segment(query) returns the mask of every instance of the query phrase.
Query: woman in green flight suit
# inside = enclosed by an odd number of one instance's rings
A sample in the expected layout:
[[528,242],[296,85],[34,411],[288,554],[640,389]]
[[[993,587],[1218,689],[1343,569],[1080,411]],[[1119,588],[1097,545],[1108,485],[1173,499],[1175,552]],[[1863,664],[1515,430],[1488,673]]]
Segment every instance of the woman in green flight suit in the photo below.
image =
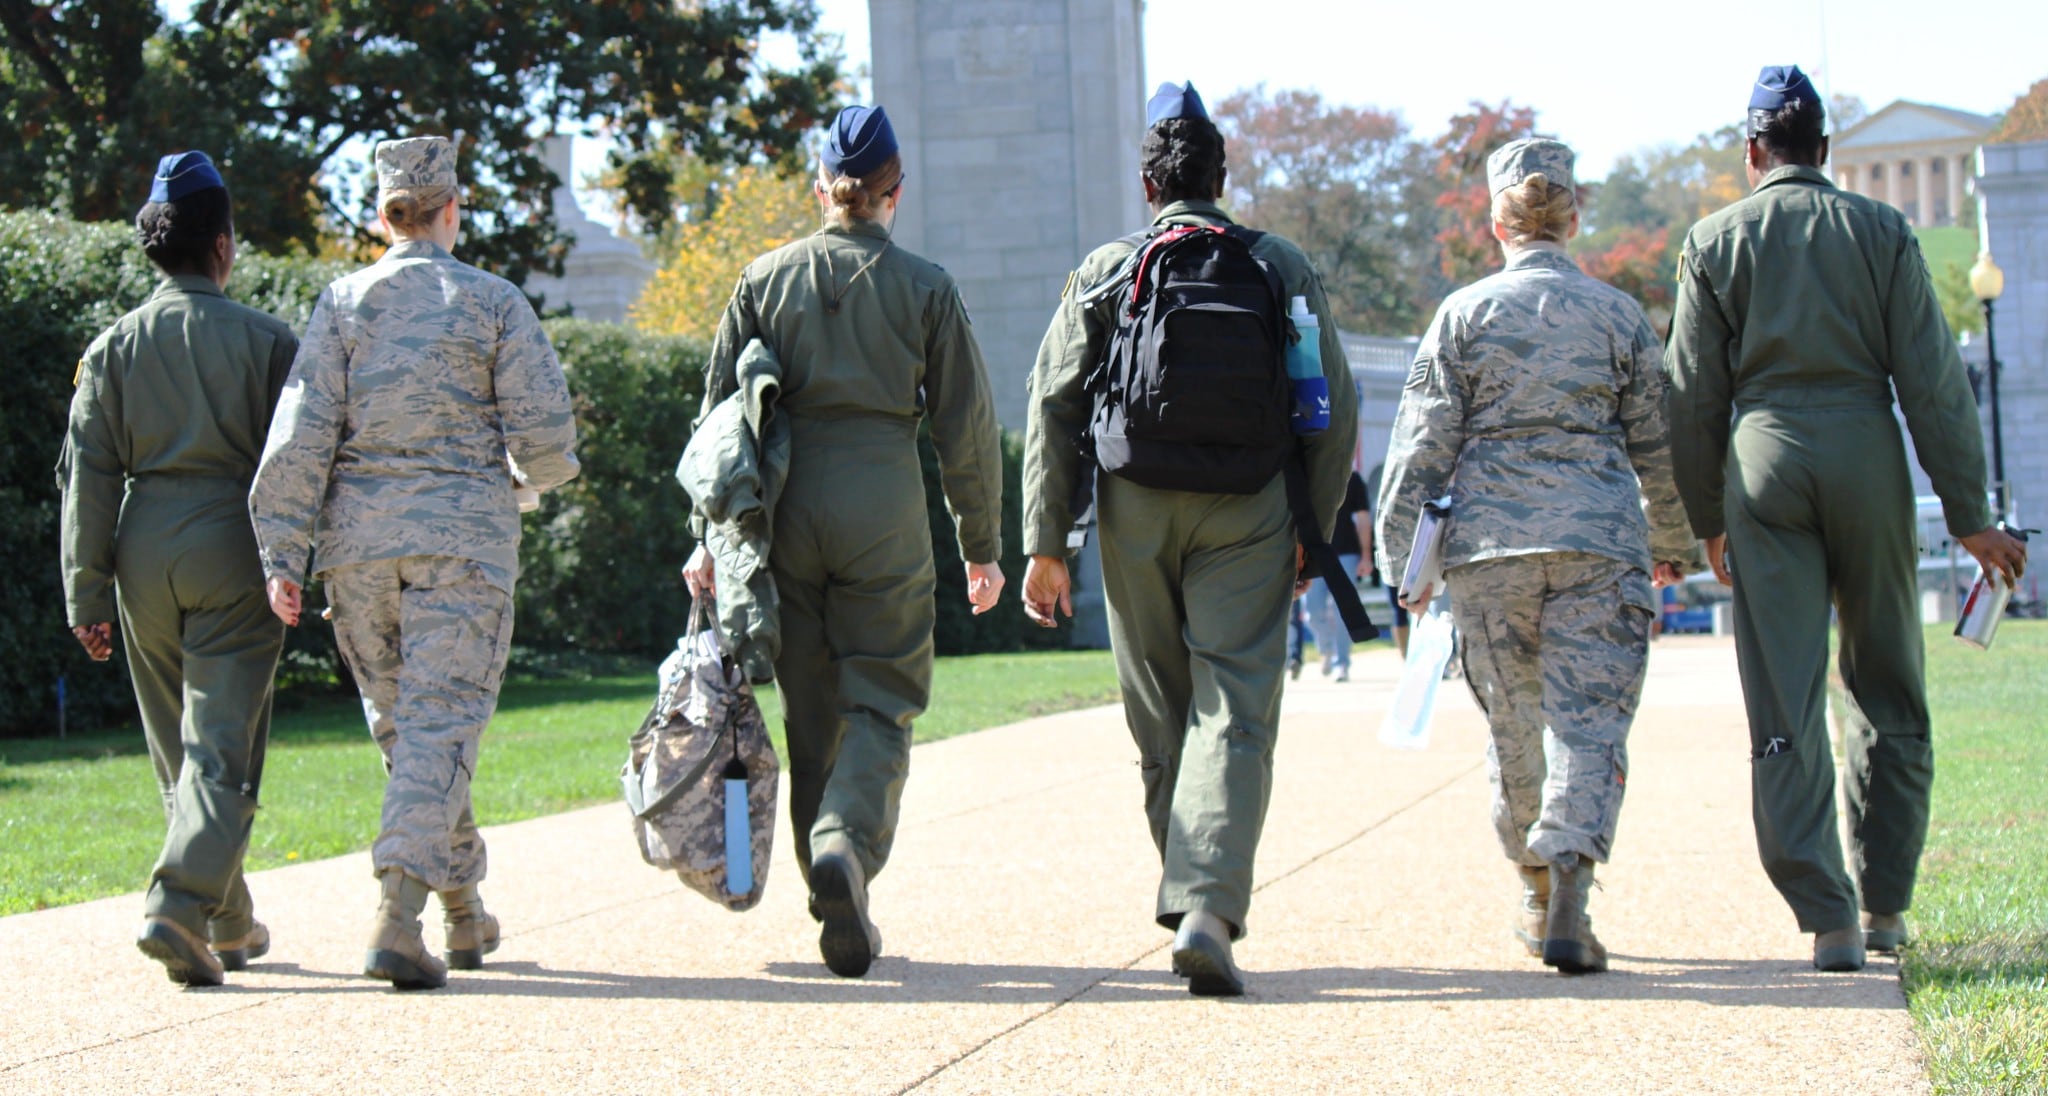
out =
[[[986,369],[953,280],[941,268],[891,243],[889,235],[905,179],[896,139],[882,108],[855,106],[841,113],[831,128],[815,187],[826,222],[818,233],[760,257],[745,269],[722,318],[707,371],[704,415],[734,390],[738,355],[756,338],[775,354],[783,373],[779,404],[791,424],[791,466],[773,517],[770,565],[780,599],[782,647],[774,663],[785,711],[795,843],[821,931],[820,949],[829,968],[847,978],[865,974],[881,944],[867,913],[866,883],[888,860],[908,764],[912,722],[928,703],[933,659],[934,573],[917,445],[919,419],[928,417],[968,574],[968,596],[977,614],[995,606],[1004,581],[999,565],[1001,472],[999,437]],[[684,573],[693,596],[713,592],[712,557],[700,544]]]
[[148,746],[164,803],[168,831],[147,892],[139,947],[181,985],[215,985],[269,949],[269,931],[255,919],[241,868],[257,804],[283,627],[267,610],[262,572],[245,499],[298,344],[287,324],[223,295],[236,255],[229,191],[206,154],[194,151],[164,157],[136,225],[144,250],[164,276],[149,299],[92,342],[81,360],[58,477],[64,494],[62,556],[69,622],[91,658],[107,660],[117,613]]

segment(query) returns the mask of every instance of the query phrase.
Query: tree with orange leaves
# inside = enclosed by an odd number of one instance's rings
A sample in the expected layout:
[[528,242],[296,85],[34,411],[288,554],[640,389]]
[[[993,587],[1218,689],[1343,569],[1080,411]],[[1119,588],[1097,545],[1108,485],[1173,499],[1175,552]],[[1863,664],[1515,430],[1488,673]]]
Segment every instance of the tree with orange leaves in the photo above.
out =
[[2029,91],[2018,98],[1985,143],[2011,143],[2048,140],[2048,78],[2033,84]]
[[1469,112],[1451,117],[1448,130],[1433,143],[1435,183],[1441,188],[1434,199],[1439,213],[1438,240],[1442,275],[1455,286],[1467,284],[1502,268],[1503,260],[1499,245],[1492,234],[1492,203],[1486,175],[1486,159],[1493,151],[1514,140],[1537,136],[1537,111],[1505,100],[1496,106],[1474,101]]
[[655,275],[631,310],[632,319],[641,329],[654,333],[710,338],[743,267],[754,258],[815,230],[819,223],[819,207],[805,178],[785,178],[768,166],[750,165],[733,170],[707,187],[701,216],[674,228],[672,257]]

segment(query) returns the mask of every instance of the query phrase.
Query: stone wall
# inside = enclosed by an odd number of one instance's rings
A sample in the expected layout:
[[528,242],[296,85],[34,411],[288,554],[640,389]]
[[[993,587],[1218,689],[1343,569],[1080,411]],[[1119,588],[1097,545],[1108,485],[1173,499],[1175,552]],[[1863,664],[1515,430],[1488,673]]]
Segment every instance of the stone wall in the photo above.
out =
[[1029,370],[1068,274],[1089,249],[1146,225],[1137,154],[1145,97],[1141,42],[1142,0],[870,0],[875,99],[888,110],[902,143],[908,183],[893,235],[897,243],[946,267],[957,279],[991,372],[999,417],[1011,430],[1024,427]]
[[645,258],[638,244],[587,216],[574,196],[571,136],[557,135],[543,141],[543,158],[560,182],[553,196],[553,210],[558,226],[575,239],[560,276],[532,275],[523,287],[549,315],[569,312],[579,318],[612,323],[625,323],[630,308],[655,272],[655,265]]

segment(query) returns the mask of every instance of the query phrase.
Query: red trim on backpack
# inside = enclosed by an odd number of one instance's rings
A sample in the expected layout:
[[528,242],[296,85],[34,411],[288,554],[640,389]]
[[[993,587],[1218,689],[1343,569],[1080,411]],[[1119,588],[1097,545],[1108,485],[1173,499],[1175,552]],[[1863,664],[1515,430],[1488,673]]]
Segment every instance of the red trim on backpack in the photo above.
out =
[[1181,240],[1191,234],[1207,231],[1227,234],[1224,226],[1193,225],[1180,225],[1169,229],[1147,244],[1142,254],[1133,279],[1133,294],[1129,307],[1134,313],[1141,303],[1146,274],[1154,259],[1154,253],[1163,245]]

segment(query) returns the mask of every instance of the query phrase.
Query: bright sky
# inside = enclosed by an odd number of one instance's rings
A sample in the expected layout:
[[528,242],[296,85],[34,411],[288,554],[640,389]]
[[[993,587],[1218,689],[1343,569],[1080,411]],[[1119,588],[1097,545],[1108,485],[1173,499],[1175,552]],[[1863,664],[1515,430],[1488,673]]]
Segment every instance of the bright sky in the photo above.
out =
[[[1248,85],[1312,88],[1332,102],[1394,110],[1421,138],[1435,135],[1467,102],[1509,100],[1538,109],[1542,125],[1579,151],[1582,178],[1601,179],[1623,152],[1674,143],[1741,119],[1755,71],[1764,64],[1800,63],[1826,93],[1859,95],[1872,110],[1902,98],[1984,113],[2003,111],[2036,80],[2048,78],[2048,2],[2041,0],[1970,0],[1952,7],[1937,0],[1725,0],[1698,4],[1611,0],[1546,3],[1468,0],[1147,0],[1144,31],[1147,88],[1163,80],[1192,80],[1211,102]],[[871,56],[867,0],[819,0],[824,30],[843,35],[849,66],[864,72]],[[601,168],[604,149],[592,140],[578,140],[577,175]],[[1493,44],[1532,33],[1532,23],[1559,19],[1548,42],[1508,47]],[[192,0],[168,0],[174,14],[188,10]]]
[[[1765,64],[1798,63],[1827,94],[1855,94],[1874,110],[1900,98],[1984,113],[2001,112],[2035,81],[2048,77],[2048,4],[2038,0],[1973,0],[1953,6],[1935,0],[1721,0],[1695,4],[1613,0],[1537,3],[1490,0],[1149,0],[1145,6],[1146,85],[1191,79],[1211,102],[1248,85],[1310,88],[1333,102],[1395,110],[1418,136],[1432,136],[1471,100],[1509,100],[1538,109],[1542,125],[1579,151],[1582,177],[1602,178],[1623,152],[1686,140],[1741,118],[1756,71]],[[845,35],[849,62],[858,67],[869,58],[866,0],[819,0],[826,29]],[[1533,24],[1557,18],[1550,40],[1511,47],[1495,44],[1537,33]]]

